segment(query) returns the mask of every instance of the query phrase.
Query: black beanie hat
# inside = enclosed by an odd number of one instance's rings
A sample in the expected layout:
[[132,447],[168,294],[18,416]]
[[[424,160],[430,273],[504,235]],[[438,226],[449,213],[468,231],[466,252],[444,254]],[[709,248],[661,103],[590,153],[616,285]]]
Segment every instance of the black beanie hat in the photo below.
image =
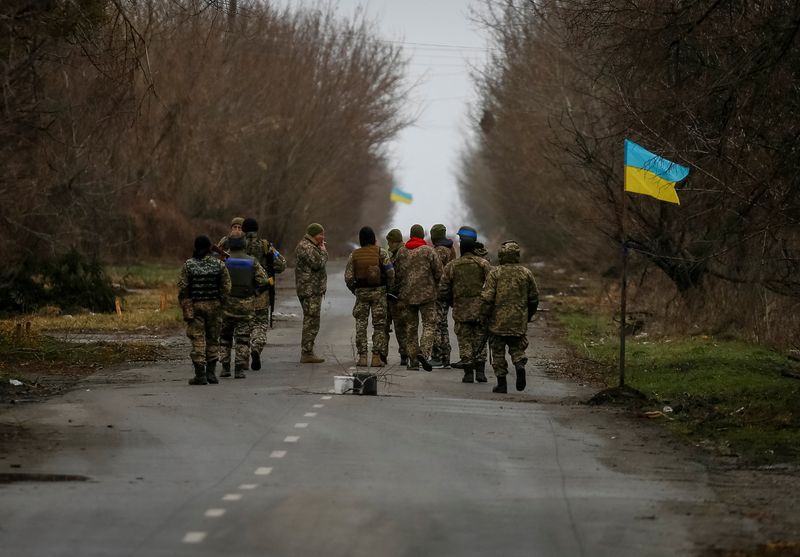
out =
[[248,244],[244,235],[240,234],[241,235],[233,235],[228,237],[228,247],[233,251],[237,251],[244,250]]
[[201,259],[210,252],[210,249],[212,244],[210,239],[206,235],[202,235],[195,238],[194,243],[194,248],[193,257],[197,259]]
[[362,248],[363,247],[376,244],[376,237],[374,232],[372,228],[365,226],[360,229],[359,234],[359,242]]
[[253,232],[257,232],[259,230],[257,221],[253,218],[248,217],[244,219],[242,226],[242,230],[244,233]]

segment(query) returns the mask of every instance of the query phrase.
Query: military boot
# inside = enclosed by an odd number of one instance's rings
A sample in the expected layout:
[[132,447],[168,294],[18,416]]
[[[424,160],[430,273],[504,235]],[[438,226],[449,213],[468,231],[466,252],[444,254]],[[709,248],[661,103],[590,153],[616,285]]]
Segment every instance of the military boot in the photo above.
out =
[[451,363],[450,366],[451,368],[460,369],[464,369],[464,367],[465,363],[461,360],[460,360],[457,362]]
[[515,364],[516,378],[516,382],[515,386],[517,391],[523,391],[526,387],[526,377],[525,362],[519,362]]
[[205,365],[197,362],[193,362],[195,377],[189,379],[189,385],[206,385],[207,383]]
[[231,377],[230,363],[231,362],[227,361],[222,363],[222,371],[220,377],[225,378]]
[[257,371],[261,369],[260,352],[253,350],[255,351],[251,351],[251,368]]
[[467,364],[463,367],[464,375],[461,382],[465,383],[474,383],[474,378],[473,365]]
[[375,353],[373,353],[371,362],[370,366],[373,367],[383,367],[384,363],[382,359],[379,354]]
[[432,367],[428,359],[421,353],[417,355],[417,359],[418,363],[420,364],[425,371],[430,372],[432,371]]
[[245,370],[245,366],[241,364],[235,364],[234,377],[235,378],[246,378]]
[[366,367],[368,366],[366,354],[359,354],[359,357],[356,363],[356,367]]
[[507,383],[506,376],[497,376],[497,384],[492,390],[496,393],[507,393]]
[[207,363],[205,373],[208,384],[218,384],[218,380],[215,374],[215,371],[217,362],[216,360],[212,360]]
[[479,361],[475,363],[474,367],[475,371],[475,377],[476,381],[482,383],[487,382],[487,378],[485,374],[485,368],[486,362]]
[[305,353],[301,354],[300,363],[310,363],[314,364],[318,363],[322,363],[326,360],[318,356],[312,352],[310,353]]
[[451,365],[449,356],[447,356],[442,358],[441,363],[441,368],[444,369],[450,369]]
[[408,357],[405,355],[401,355],[400,360],[400,365],[403,366],[407,366],[408,364]]

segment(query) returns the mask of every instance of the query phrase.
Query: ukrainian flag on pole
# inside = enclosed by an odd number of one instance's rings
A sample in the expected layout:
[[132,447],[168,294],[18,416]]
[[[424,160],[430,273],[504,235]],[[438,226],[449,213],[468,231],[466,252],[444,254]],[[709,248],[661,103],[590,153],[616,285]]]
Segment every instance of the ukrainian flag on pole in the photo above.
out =
[[411,204],[413,200],[413,195],[409,193],[403,191],[397,187],[393,187],[390,194],[390,201],[408,204]]
[[680,204],[675,188],[676,183],[686,178],[689,173],[689,169],[658,156],[648,151],[639,145],[625,138],[624,143],[624,173],[625,191],[648,195],[663,201]]

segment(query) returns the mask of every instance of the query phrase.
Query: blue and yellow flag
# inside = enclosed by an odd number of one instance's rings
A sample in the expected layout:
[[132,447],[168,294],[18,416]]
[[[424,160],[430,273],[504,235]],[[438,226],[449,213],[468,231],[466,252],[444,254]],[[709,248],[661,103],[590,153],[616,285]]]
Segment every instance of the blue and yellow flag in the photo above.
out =
[[648,151],[639,145],[625,138],[624,143],[624,173],[625,191],[648,195],[660,200],[680,204],[675,188],[676,183],[686,178],[689,173],[689,169],[658,156]]
[[392,202],[396,202],[408,204],[411,204],[413,200],[413,195],[409,193],[403,191],[397,187],[393,187],[390,194],[390,199]]

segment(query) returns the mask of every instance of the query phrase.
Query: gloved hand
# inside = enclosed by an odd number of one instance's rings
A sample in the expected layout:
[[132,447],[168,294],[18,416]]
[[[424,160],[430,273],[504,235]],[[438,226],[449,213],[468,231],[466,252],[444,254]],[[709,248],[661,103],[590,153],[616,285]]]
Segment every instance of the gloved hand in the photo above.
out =
[[538,302],[536,302],[536,303],[528,305],[528,322],[530,322],[535,314],[538,308]]

